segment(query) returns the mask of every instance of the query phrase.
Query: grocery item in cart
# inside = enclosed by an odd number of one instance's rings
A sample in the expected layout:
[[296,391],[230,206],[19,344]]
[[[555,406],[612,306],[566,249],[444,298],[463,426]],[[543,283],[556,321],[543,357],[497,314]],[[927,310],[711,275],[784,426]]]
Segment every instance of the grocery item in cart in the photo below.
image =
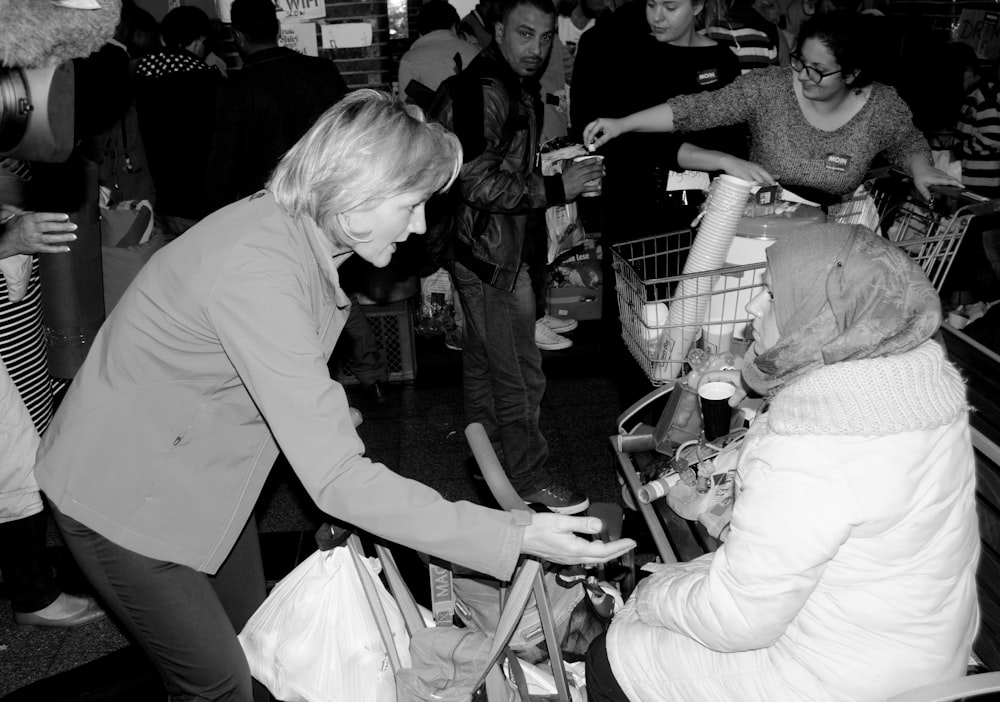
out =
[[[721,175],[712,182],[701,223],[685,264],[684,273],[690,274],[717,269],[723,265],[745,210],[752,183],[727,175]],[[658,370],[665,374],[664,380],[675,378],[682,372],[685,358],[700,331],[700,326],[708,310],[709,295],[714,284],[710,277],[683,278],[679,283],[674,303],[669,306],[669,314],[667,363]]]

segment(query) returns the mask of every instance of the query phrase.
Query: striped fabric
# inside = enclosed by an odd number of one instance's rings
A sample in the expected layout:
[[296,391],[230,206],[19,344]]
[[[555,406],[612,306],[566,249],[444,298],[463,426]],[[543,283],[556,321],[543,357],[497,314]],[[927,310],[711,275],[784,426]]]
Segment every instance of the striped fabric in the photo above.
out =
[[963,137],[960,149],[962,160],[962,179],[966,187],[985,196],[993,198],[1000,197],[1000,97],[997,85],[980,80],[966,96],[956,131]]
[[5,281],[0,275],[0,356],[24,402],[40,435],[51,420],[53,405],[53,388],[47,368],[46,348],[42,328],[41,290],[37,256],[33,262],[31,276],[26,294],[22,300],[16,303],[10,302]]
[[29,162],[8,158],[0,159],[0,170],[5,171],[25,181],[31,181],[31,171]]
[[709,26],[704,30],[704,34],[718,43],[731,49],[740,62],[741,73],[745,74],[754,69],[777,65],[779,61],[777,49],[769,36],[763,31],[747,26],[730,24]]

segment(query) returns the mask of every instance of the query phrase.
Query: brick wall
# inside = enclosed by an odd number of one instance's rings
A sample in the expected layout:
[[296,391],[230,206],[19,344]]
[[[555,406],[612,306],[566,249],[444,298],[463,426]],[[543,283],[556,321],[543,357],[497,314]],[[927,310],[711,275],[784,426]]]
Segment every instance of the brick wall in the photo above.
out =
[[[400,57],[408,48],[416,34],[417,20],[421,0],[408,0],[408,11],[410,38],[389,40],[388,8],[386,0],[364,1],[357,2],[333,0],[326,3],[326,18],[315,20],[318,40],[321,46],[320,24],[369,22],[373,27],[372,45],[360,48],[338,49],[318,49],[319,57],[334,61],[349,87],[353,89],[366,87],[388,91],[397,77]],[[226,61],[233,69],[238,69],[240,62],[233,43],[228,25],[223,27],[223,39]]]

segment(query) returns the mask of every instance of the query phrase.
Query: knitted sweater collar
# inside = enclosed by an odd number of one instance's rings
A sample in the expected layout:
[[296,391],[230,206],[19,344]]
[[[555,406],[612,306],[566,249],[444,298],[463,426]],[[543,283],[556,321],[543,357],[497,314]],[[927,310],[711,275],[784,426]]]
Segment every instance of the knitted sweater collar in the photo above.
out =
[[782,389],[773,398],[767,415],[769,427],[778,434],[809,434],[877,436],[938,427],[949,423],[967,408],[964,382],[955,367],[946,359],[940,343],[930,339],[909,352],[880,357],[836,363],[816,369]]

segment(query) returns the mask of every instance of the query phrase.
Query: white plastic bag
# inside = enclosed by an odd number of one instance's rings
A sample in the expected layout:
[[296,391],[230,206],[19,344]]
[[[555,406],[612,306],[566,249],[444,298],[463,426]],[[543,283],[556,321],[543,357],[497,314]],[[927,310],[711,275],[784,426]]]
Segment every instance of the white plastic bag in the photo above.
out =
[[[253,676],[267,687],[277,699],[290,702],[396,702],[395,680],[391,666],[350,552],[345,546],[325,551],[316,551],[279,582],[248,622],[239,636]],[[410,666],[409,640],[404,621],[396,602],[376,576],[374,581],[390,624],[402,664]],[[378,559],[363,559],[365,565],[378,574]]]
[[[548,234],[547,261],[550,265],[559,254],[569,250],[583,242],[585,235],[576,202],[548,207],[545,213],[546,225]],[[542,175],[548,176],[562,173],[564,161],[579,156],[587,155],[587,151],[582,145],[573,145],[540,154]]]

